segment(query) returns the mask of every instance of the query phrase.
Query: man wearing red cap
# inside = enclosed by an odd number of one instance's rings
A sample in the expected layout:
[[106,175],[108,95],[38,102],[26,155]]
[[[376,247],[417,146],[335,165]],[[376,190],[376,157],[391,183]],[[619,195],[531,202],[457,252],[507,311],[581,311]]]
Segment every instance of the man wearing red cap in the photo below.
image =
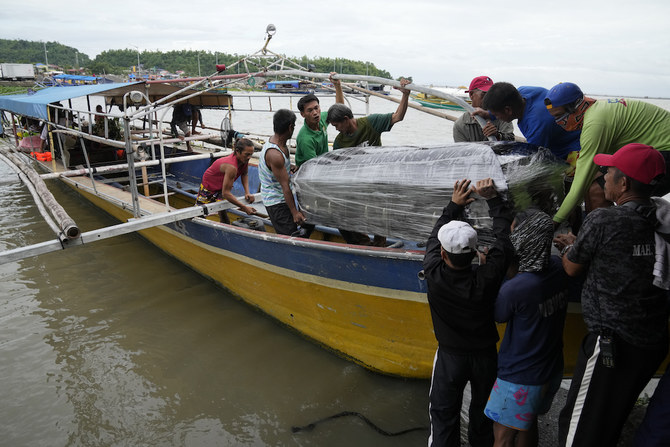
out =
[[[453,138],[455,142],[487,141],[489,136],[494,136],[499,141],[507,140],[512,142],[515,138],[513,124],[509,122],[505,122],[498,119],[487,118],[487,124],[482,128],[472,114],[466,112],[454,123],[453,132]],[[489,76],[479,76],[472,80],[469,87],[468,93],[470,97],[472,107],[481,109],[484,96],[489,89],[494,84]]]
[[618,206],[597,209],[588,214],[577,238],[571,234],[558,236],[554,242],[561,251],[563,267],[570,276],[587,274],[582,293],[582,313],[588,332],[583,341],[565,406],[559,415],[559,442],[561,446],[616,446],[622,428],[639,395],[663,360],[668,350],[668,317],[665,291],[654,285],[655,239],[655,208],[650,198],[654,185],[665,172],[665,162],[662,155],[650,146],[634,143],[622,147],[614,155],[598,154],[592,159],[597,165],[606,167],[604,190],[606,198]]
[[[547,94],[544,103],[558,125],[569,131],[581,130],[580,143],[581,147],[571,188],[554,217],[554,221],[558,223],[563,222],[574,208],[584,199],[587,213],[597,207],[610,205],[604,201],[602,190],[602,178],[598,179],[598,168],[593,162],[595,154],[611,154],[624,145],[635,142],[649,145],[664,153],[666,167],[670,162],[670,112],[645,101],[617,98],[595,100],[584,95],[577,85],[567,82],[555,85]],[[670,191],[670,178],[666,178],[664,182],[655,189],[654,195],[662,195]]]

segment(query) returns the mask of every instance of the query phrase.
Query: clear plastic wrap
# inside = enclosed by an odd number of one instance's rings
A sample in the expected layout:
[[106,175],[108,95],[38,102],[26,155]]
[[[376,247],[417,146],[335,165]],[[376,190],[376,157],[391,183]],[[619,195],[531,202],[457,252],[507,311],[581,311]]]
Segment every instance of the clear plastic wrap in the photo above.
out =
[[[425,241],[450,198],[456,181],[465,178],[474,181],[491,177],[501,194],[511,199],[518,211],[533,205],[552,213],[562,195],[562,174],[566,167],[565,163],[556,159],[548,150],[524,143],[503,142],[498,143],[453,143],[441,146],[423,147],[357,147],[332,151],[304,163],[294,177],[293,182],[299,203],[309,222],[338,228],[414,241]],[[476,200],[466,210],[467,219],[486,239],[491,227],[486,201],[475,195]]]

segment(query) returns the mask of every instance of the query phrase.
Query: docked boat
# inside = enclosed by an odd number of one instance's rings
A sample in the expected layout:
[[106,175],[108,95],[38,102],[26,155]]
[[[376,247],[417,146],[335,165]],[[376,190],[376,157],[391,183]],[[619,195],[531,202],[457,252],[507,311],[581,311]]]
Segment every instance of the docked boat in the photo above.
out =
[[264,89],[265,90],[270,93],[278,93],[301,94],[314,93],[316,86],[311,82],[300,80],[273,80],[267,82]]
[[[0,110],[47,121],[51,127],[53,160],[35,159],[29,161],[43,172],[41,180],[57,179],[122,223],[110,228],[81,233],[67,220],[55,224],[56,239],[41,244],[0,253],[1,263],[136,231],[160,249],[226,289],[245,302],[315,342],[367,368],[385,374],[415,378],[430,378],[436,345],[422,270],[425,232],[401,235],[402,248],[357,246],[344,243],[335,227],[337,222],[324,219],[308,239],[275,234],[268,218],[249,217],[224,202],[193,207],[203,172],[214,158],[230,154],[229,148],[203,146],[194,153],[185,152],[179,142],[164,133],[162,116],[176,103],[187,102],[196,105],[214,104],[234,110],[233,97],[207,98],[206,92],[226,82],[219,72],[201,81],[206,90],[177,89],[152,96],[154,84],[53,87],[34,94],[0,98]],[[96,112],[57,105],[63,100],[100,94],[123,111],[120,140],[108,134],[110,116],[104,116],[103,135],[94,135],[90,124]],[[309,161],[298,182],[305,208],[317,218],[334,207],[335,199],[326,206],[310,197]],[[470,155],[468,165],[473,165],[472,158],[487,155],[487,169],[494,169],[502,184],[512,176],[499,159],[510,156],[487,147]],[[577,347],[585,331],[577,303],[571,305],[565,334],[566,346]],[[26,157],[15,151],[18,139],[11,144],[3,140],[0,159],[22,166]],[[81,156],[77,163],[64,161],[62,142],[68,137],[79,141]],[[385,214],[386,204],[370,220],[389,223],[399,220],[396,211]],[[249,170],[250,190],[258,190],[257,165],[252,163]],[[566,374],[571,372],[576,360],[576,352],[566,352]],[[328,74],[291,71],[285,75],[328,78]],[[227,211],[231,224],[219,223],[217,211]],[[253,205],[262,217],[266,213],[259,197]],[[420,216],[429,227],[439,215]],[[275,76],[277,72],[250,73],[248,77]],[[353,148],[351,153],[338,153],[348,159],[353,158],[359,148]],[[196,135],[189,140],[208,140],[212,135]],[[398,236],[397,228],[388,227],[388,237]],[[232,192],[243,197],[241,185],[236,185]],[[446,189],[453,179],[442,178]],[[437,210],[446,203],[432,203]],[[397,87],[397,81],[381,81]],[[226,142],[223,124],[220,137]],[[369,228],[378,234],[384,228]],[[391,191],[398,185],[387,184]],[[354,82],[361,76],[350,76]]]
[[[453,101],[433,94],[429,94],[421,92],[411,93],[411,99],[425,107],[452,110],[464,110],[463,105]],[[452,88],[444,87],[440,88],[436,86],[435,90],[442,91],[448,94],[459,98],[467,103],[470,103],[470,99],[465,87]]]

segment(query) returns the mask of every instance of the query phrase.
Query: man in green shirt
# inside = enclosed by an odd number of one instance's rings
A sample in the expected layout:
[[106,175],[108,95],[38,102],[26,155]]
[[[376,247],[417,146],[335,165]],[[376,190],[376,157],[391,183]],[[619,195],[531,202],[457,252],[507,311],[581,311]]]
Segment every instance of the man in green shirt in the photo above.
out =
[[[548,92],[545,102],[547,108],[558,124],[568,131],[581,129],[580,143],[581,147],[571,188],[553,219],[557,223],[563,222],[575,207],[585,200],[587,212],[606,203],[602,186],[598,181],[598,167],[593,161],[595,154],[612,154],[625,145],[631,143],[638,143],[651,146],[662,153],[666,161],[666,166],[670,167],[670,112],[652,104],[643,101],[619,98],[593,100],[585,97],[566,104],[562,99],[566,90],[571,88],[575,84],[563,83],[555,86]],[[665,180],[657,185],[653,195],[663,195],[670,192],[670,175]]]
[[373,114],[366,117],[355,119],[351,110],[346,106],[342,104],[335,104],[329,108],[327,116],[327,122],[333,125],[339,133],[333,145],[333,149],[362,146],[381,146],[381,133],[389,131],[395,123],[403,120],[408,107],[408,103],[410,91],[403,87],[411,82],[403,78],[399,89],[402,93],[402,98],[395,113],[389,114]]
[[[296,139],[296,151],[295,158],[296,166],[300,167],[303,163],[328,151],[327,116],[327,112],[321,112],[319,100],[314,94],[308,94],[300,99],[297,105],[301,115],[304,119],[304,123]],[[332,77],[337,73],[331,73],[330,80],[335,88],[336,96],[336,103],[343,104],[344,99],[340,81]]]

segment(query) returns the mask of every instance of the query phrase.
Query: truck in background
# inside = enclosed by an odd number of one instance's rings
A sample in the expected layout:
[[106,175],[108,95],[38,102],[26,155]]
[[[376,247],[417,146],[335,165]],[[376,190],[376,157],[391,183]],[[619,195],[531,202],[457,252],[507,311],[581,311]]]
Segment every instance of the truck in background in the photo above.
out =
[[7,80],[29,80],[35,79],[35,73],[33,64],[4,63],[0,64],[0,79]]

